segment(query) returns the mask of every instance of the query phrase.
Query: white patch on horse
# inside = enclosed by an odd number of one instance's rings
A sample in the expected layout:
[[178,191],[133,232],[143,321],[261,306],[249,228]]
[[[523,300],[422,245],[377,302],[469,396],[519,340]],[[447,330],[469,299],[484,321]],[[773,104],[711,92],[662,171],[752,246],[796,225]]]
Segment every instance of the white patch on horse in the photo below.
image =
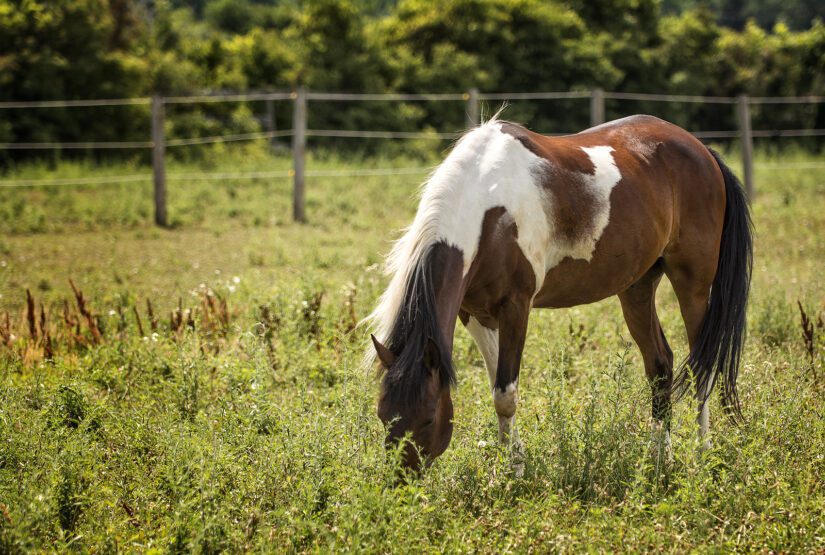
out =
[[503,207],[517,225],[519,246],[536,274],[536,292],[541,287],[546,270],[545,263],[550,235],[548,222],[543,209],[543,191],[536,185],[533,170],[543,160],[524,147],[512,136],[501,131],[501,123],[494,118],[463,136],[449,155],[424,184],[416,217],[405,233],[395,244],[387,260],[386,271],[392,278],[376,309],[367,319],[373,324],[379,341],[385,341],[403,302],[405,286],[418,261],[429,246],[439,242],[444,242],[460,250],[463,256],[463,269],[465,276],[477,254],[484,214],[494,207]]
[[494,388],[498,362],[499,342],[499,337],[498,330],[491,329],[484,326],[474,317],[470,317],[466,327],[479,349],[485,362],[491,389]]
[[493,392],[494,404],[498,417],[512,418],[515,414],[518,402],[518,392],[517,381],[507,385],[503,391],[494,387]]
[[518,401],[518,392],[517,381],[508,385],[504,391],[494,388],[493,393],[494,403],[498,417],[499,427],[498,438],[501,445],[509,445],[511,453],[514,472],[520,478],[524,472],[524,450],[523,445],[519,437],[515,414]]
[[593,174],[584,174],[584,181],[593,198],[596,213],[592,221],[591,235],[583,239],[589,246],[589,251],[586,256],[580,256],[589,261],[597,243],[608,223],[611,209],[609,198],[613,188],[621,179],[621,174],[611,153],[614,149],[609,146],[597,146],[595,147],[582,147],[583,151],[587,154],[593,164],[595,169]]
[[609,221],[611,208],[609,198],[612,190],[622,177],[611,153],[615,150],[609,146],[580,147],[589,157],[594,167],[594,173],[573,173],[558,171],[546,162],[543,168],[545,175],[549,175],[549,179],[559,179],[567,182],[557,185],[561,187],[580,186],[586,195],[587,201],[591,203],[592,217],[590,221],[581,223],[580,232],[575,238],[565,238],[556,228],[554,212],[566,208],[554,206],[553,193],[548,193],[545,197],[547,218],[553,223],[552,240],[548,245],[545,271],[549,271],[567,257],[591,261],[597,243]]

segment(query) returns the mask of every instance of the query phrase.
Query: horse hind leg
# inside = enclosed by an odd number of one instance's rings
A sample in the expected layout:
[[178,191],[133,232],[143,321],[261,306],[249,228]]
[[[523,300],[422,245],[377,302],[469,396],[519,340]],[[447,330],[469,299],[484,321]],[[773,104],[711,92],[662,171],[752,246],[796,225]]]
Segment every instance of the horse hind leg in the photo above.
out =
[[483,326],[478,320],[471,316],[468,316],[465,326],[476,344],[483,357],[488,375],[491,390],[494,388],[498,361],[498,352],[499,348],[498,331]]
[[[666,260],[666,273],[671,283],[678,300],[688,339],[690,350],[694,349],[707,311],[711,287],[716,271],[715,262],[716,256],[695,257],[690,263],[680,258]],[[696,396],[698,401],[697,418],[697,435],[702,447],[706,449],[710,447],[710,442],[707,436],[709,431],[709,408],[707,400],[709,390],[713,387],[714,383],[710,379],[702,392],[697,384]]]
[[628,328],[643,357],[645,372],[652,389],[652,438],[657,449],[657,456],[663,454],[668,461],[672,456],[670,433],[671,409],[671,389],[673,381],[673,354],[667,342],[656,312],[655,303],[655,296],[663,271],[660,261],[638,281],[629,288],[618,295]]

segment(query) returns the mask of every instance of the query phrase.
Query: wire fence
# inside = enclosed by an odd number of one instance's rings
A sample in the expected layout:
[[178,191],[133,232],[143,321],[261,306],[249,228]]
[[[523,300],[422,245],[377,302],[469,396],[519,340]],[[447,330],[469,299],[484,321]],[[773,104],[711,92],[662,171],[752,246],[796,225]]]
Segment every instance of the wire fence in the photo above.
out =
[[[794,168],[815,169],[825,168],[825,162],[755,165],[753,159],[753,139],[762,138],[825,137],[825,129],[806,128],[784,129],[751,129],[751,107],[762,105],[790,105],[819,104],[825,102],[825,96],[815,95],[788,97],[730,97],[608,92],[597,89],[586,91],[573,91],[480,93],[476,88],[464,93],[422,94],[391,93],[387,94],[318,92],[299,89],[294,91],[237,93],[186,96],[107,99],[0,102],[0,110],[20,110],[149,105],[151,109],[151,139],[142,141],[20,142],[0,142],[0,150],[92,150],[119,149],[152,150],[152,173],[102,177],[51,179],[0,179],[0,187],[84,186],[129,183],[152,182],[154,186],[155,222],[166,227],[166,181],[201,181],[279,179],[293,179],[293,218],[303,222],[305,178],[410,175],[428,173],[432,168],[419,167],[397,168],[307,170],[305,156],[307,138],[318,137],[349,139],[446,141],[458,138],[461,132],[331,129],[314,129],[307,126],[308,103],[316,102],[460,102],[468,129],[480,122],[480,103],[484,101],[543,101],[577,99],[590,99],[590,125],[597,125],[605,122],[605,104],[607,100],[731,105],[736,107],[737,129],[693,131],[698,139],[738,139],[741,145],[744,181],[749,197],[754,195],[754,168],[769,171]],[[292,169],[274,171],[165,174],[165,154],[167,148],[292,138]],[[229,102],[250,102],[265,101],[269,123],[265,131],[167,139],[164,132],[165,106]],[[292,128],[275,130],[273,120],[273,103],[277,101],[290,101],[293,106]]]

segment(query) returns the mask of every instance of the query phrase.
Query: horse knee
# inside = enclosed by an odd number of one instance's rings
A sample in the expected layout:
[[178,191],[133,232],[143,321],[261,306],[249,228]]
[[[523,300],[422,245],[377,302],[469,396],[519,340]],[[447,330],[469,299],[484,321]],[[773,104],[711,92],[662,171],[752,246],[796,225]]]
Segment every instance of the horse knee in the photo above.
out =
[[509,383],[504,390],[494,388],[493,396],[494,404],[497,415],[501,418],[512,418],[515,414],[518,402],[518,391],[516,383]]

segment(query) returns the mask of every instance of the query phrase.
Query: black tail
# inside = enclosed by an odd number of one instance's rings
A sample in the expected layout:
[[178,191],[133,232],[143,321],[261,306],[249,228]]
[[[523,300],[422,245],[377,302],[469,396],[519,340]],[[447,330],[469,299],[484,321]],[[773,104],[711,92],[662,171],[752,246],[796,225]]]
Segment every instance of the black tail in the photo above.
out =
[[716,382],[721,382],[723,404],[735,416],[742,417],[736,386],[739,364],[745,336],[746,320],[746,307],[749,293],[752,267],[752,225],[747,201],[740,182],[716,151],[709,149],[723,174],[726,192],[726,205],[717,270],[712,286],[707,310],[697,339],[687,359],[682,363],[674,384],[674,388],[677,398],[682,396],[689,388],[691,374],[696,385],[697,397],[700,402],[705,402]]

